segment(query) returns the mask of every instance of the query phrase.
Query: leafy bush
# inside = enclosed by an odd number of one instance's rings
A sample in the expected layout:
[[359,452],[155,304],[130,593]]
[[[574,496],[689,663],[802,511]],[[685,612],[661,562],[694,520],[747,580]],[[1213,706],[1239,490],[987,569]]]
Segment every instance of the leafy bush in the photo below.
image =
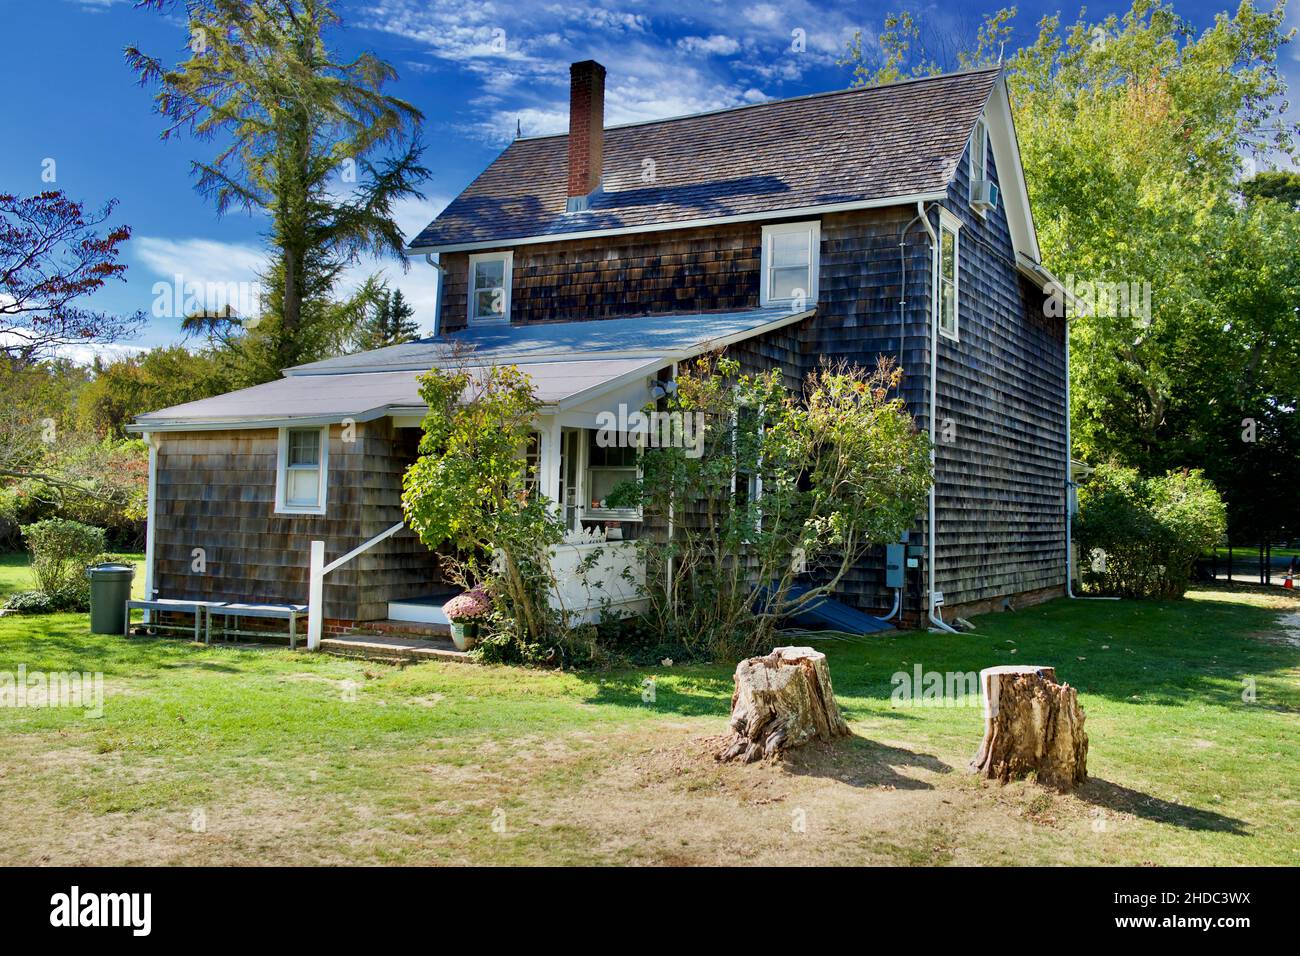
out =
[[778,623],[832,592],[871,547],[894,541],[912,525],[930,487],[929,444],[896,394],[903,373],[886,360],[873,369],[844,364],[823,365],[806,375],[800,395],[787,388],[778,372],[747,376],[735,360],[706,358],[679,370],[676,392],[664,402],[667,412],[695,425],[695,448],[661,444],[644,451],[639,492],[647,524],[666,528],[672,521],[673,536],[642,536],[637,543],[646,559],[647,645],[682,646],[690,656],[731,661],[772,645]]
[[1079,512],[1073,528],[1082,556],[1101,549],[1106,554],[1105,572],[1085,571],[1085,581],[1108,592],[1130,598],[1179,598],[1187,591],[1195,559],[1221,539],[1226,530],[1226,508],[1215,487],[1198,471],[1174,471],[1160,477],[1142,478],[1135,470],[1106,465],[1098,469],[1079,490]]
[[28,614],[38,614],[51,613],[57,610],[56,603],[50,595],[42,591],[34,590],[16,592],[10,595],[5,602],[4,606],[6,609]]
[[49,518],[22,527],[31,557],[31,565],[38,588],[63,609],[81,609],[89,603],[89,584],[84,573],[86,565],[94,562],[105,550],[105,533],[103,529],[62,518]]

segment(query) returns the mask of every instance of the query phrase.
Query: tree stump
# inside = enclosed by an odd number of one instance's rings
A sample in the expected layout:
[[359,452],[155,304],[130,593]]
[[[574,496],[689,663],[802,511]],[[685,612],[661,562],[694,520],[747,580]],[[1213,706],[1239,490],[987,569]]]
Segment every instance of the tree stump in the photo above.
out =
[[985,732],[979,750],[971,762],[971,769],[985,778],[1005,782],[1035,773],[1039,782],[1065,791],[1085,781],[1088,739],[1084,729],[1085,716],[1078,704],[1076,689],[1057,682],[1054,668],[1006,665],[984,669],[980,674],[984,697]]
[[779,647],[764,657],[753,657],[739,663],[735,671],[730,726],[732,731],[717,755],[720,760],[740,760],[747,763],[800,746],[814,739],[828,741],[851,733],[835,701],[825,655],[807,647]]

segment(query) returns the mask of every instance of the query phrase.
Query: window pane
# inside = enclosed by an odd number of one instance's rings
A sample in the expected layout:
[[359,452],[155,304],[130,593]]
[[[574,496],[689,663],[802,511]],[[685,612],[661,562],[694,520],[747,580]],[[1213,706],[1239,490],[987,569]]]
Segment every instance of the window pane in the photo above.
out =
[[795,267],[777,268],[771,269],[771,280],[769,298],[778,300],[783,299],[793,299],[796,290],[802,290],[802,294],[806,296],[809,288],[809,271],[807,265]]
[[940,318],[941,328],[953,334],[956,330],[956,308],[955,285],[945,280],[941,285],[941,305]]
[[503,286],[505,263],[502,259],[480,261],[475,264],[473,289],[483,289],[497,288]]
[[772,267],[797,266],[805,266],[809,265],[810,245],[810,235],[807,230],[793,233],[774,233],[771,237],[771,263]]
[[287,484],[286,503],[293,505],[307,505],[314,506],[318,504],[319,470],[314,468],[292,468],[287,471]]
[[475,307],[474,314],[476,318],[483,317],[498,317],[504,315],[504,289],[495,289],[475,292],[475,298],[474,303]]
[[299,465],[319,465],[319,454],[320,432],[314,429],[309,430],[293,430],[289,432],[288,456],[287,461],[290,466]]
[[592,507],[607,507],[603,503],[608,497],[619,485],[630,482],[636,482],[637,472],[635,467],[628,468],[605,468],[593,469],[588,474],[588,489]]
[[950,281],[955,279],[956,257],[956,235],[944,228],[941,232],[941,275],[943,279]]

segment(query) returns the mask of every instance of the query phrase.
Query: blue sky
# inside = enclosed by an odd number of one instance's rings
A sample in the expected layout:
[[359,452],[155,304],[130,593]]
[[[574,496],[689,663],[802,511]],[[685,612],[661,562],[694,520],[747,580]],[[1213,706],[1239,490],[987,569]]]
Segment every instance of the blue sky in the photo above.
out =
[[[404,203],[398,221],[413,236],[505,146],[519,122],[526,135],[565,129],[569,62],[593,57],[608,67],[606,123],[643,120],[845,87],[850,76],[835,63],[856,28],[873,38],[885,11],[907,6],[928,22],[967,32],[1000,3],[897,3],[723,0],[578,3],[567,0],[517,0],[471,3],[454,0],[338,0],[344,24],[332,41],[344,55],[369,50],[398,67],[400,79],[390,90],[425,111],[426,164],[434,171],[423,200]],[[56,187],[93,206],[113,196],[121,202],[114,219],[135,230],[124,256],[128,279],[96,294],[95,307],[120,311],[151,310],[154,284],[178,274],[202,282],[251,281],[263,261],[265,220],[238,213],[223,218],[193,189],[189,161],[212,156],[214,146],[187,139],[159,142],[162,122],[122,61],[122,47],[132,43],[151,53],[177,60],[187,38],[181,21],[135,8],[131,0],[0,0],[0,20],[6,40],[0,75],[6,95],[1,119],[0,190],[29,195],[52,186],[41,178],[52,159]],[[398,262],[363,263],[349,273],[349,282],[381,267],[407,293],[425,330],[433,321],[433,270],[418,259],[405,276]],[[1060,10],[1073,21],[1078,4],[1020,2],[1017,39],[1029,40],[1040,15]],[[1230,0],[1176,0],[1176,9],[1200,28]],[[130,345],[151,346],[179,340],[175,319],[155,319]],[[1293,89],[1300,88],[1300,54],[1292,48],[1284,68]],[[1127,2],[1089,3],[1090,19],[1127,9]],[[791,51],[792,30],[806,34],[806,50]],[[1296,26],[1298,0],[1293,0],[1287,19]]]

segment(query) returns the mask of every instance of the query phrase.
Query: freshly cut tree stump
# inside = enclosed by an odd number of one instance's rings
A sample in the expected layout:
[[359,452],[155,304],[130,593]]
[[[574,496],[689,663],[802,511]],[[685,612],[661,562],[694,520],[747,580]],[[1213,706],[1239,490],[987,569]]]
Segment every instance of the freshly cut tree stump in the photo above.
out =
[[835,701],[825,655],[807,647],[779,647],[767,656],[750,658],[739,663],[735,672],[730,725],[732,732],[717,755],[720,760],[740,760],[747,763],[800,746],[814,739],[826,741],[851,733]]
[[985,778],[1005,782],[1035,773],[1039,782],[1065,791],[1085,781],[1088,739],[1084,729],[1085,716],[1078,704],[1076,689],[1057,682],[1054,668],[1006,665],[985,669],[980,674],[984,697],[985,732],[979,750],[971,762],[971,769]]

